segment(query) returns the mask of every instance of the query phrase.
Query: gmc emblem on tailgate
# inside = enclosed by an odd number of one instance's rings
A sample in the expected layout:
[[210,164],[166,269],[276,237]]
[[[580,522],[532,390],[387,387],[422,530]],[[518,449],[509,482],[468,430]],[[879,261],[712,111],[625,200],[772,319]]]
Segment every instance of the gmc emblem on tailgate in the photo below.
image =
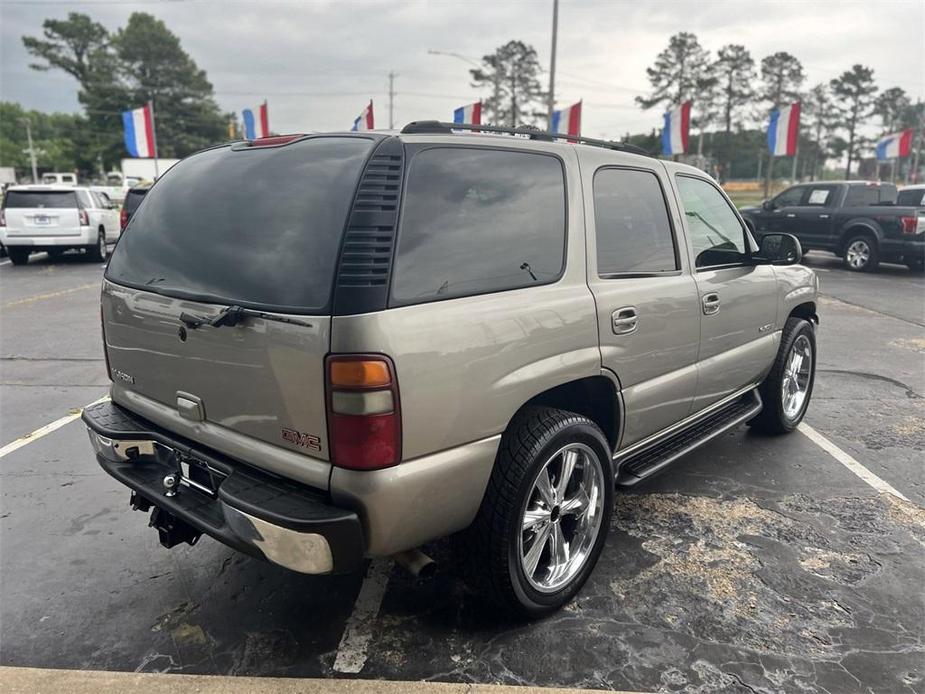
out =
[[303,447],[318,451],[321,451],[320,437],[316,435],[306,433],[302,433],[292,429],[286,428],[282,428],[282,438],[288,442]]

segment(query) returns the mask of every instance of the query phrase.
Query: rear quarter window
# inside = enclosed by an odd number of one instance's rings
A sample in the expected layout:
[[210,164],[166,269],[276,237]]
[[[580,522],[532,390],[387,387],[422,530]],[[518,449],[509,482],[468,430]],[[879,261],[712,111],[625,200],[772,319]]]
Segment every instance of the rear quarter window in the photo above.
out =
[[420,151],[410,160],[392,284],[392,305],[404,305],[495,292],[554,282],[561,276],[564,264],[566,225],[566,201],[563,165],[558,158],[550,155],[480,148],[435,147]]
[[73,191],[52,192],[44,191],[8,191],[4,198],[3,206],[10,209],[21,208],[59,208],[57,209],[68,208],[74,209],[78,207],[76,195]]

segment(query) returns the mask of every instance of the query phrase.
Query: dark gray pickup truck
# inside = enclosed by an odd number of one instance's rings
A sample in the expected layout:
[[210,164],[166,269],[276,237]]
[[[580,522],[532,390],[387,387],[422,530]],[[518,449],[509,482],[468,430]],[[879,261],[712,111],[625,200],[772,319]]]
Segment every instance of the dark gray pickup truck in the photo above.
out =
[[758,240],[767,233],[788,233],[797,236],[804,250],[826,250],[842,257],[847,268],[856,271],[874,271],[881,261],[905,264],[913,271],[920,272],[925,268],[925,209],[913,206],[897,206],[897,188],[893,184],[860,181],[840,182],[827,181],[800,184],[791,187],[756,207],[742,208],[740,212]]

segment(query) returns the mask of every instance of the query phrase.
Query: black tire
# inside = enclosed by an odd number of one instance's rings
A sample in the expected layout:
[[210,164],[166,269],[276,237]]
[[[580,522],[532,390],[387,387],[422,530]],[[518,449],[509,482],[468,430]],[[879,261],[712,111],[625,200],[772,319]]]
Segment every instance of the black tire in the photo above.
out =
[[[747,423],[755,429],[770,434],[782,434],[791,432],[797,427],[804,417],[812,395],[817,359],[815,332],[813,324],[801,318],[790,317],[785,324],[778,353],[770,372],[758,389],[763,402],[763,410]],[[804,337],[809,343],[811,361],[809,370],[806,394],[802,405],[795,414],[788,414],[784,405],[783,388],[789,356],[796,342]]]
[[846,241],[843,247],[842,254],[843,263],[846,269],[857,272],[873,272],[878,268],[880,261],[880,256],[878,243],[875,237],[868,233],[858,233],[850,236]]
[[7,251],[12,264],[18,266],[25,265],[29,262],[30,250],[22,248],[8,248]]
[[97,237],[97,241],[95,245],[87,247],[87,258],[92,262],[105,262],[108,255],[108,247],[106,243],[104,230],[100,230]]
[[[614,479],[608,442],[597,425],[585,417],[571,412],[545,407],[528,407],[517,415],[503,435],[494,468],[479,511],[472,525],[454,538],[454,547],[463,575],[474,590],[518,616],[534,618],[556,610],[575,596],[587,579],[594,567],[605,543],[613,508]],[[540,592],[526,578],[520,554],[523,529],[524,512],[534,493],[534,484],[554,455],[568,445],[580,447],[585,455],[582,465],[591,465],[602,474],[600,506],[596,506],[596,537],[588,536],[589,549],[582,563],[576,562],[573,575],[553,592]],[[565,529],[565,510],[560,516],[557,504],[550,514],[553,523],[560,522]],[[578,531],[574,530],[568,544],[575,543]],[[576,517],[573,528],[580,524]]]

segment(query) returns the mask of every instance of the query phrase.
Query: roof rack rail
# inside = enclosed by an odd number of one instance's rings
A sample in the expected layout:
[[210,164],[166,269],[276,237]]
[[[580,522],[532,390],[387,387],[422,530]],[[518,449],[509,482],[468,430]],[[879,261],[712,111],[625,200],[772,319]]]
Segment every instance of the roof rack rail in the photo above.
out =
[[451,134],[455,131],[464,131],[493,133],[525,136],[530,139],[547,141],[564,140],[581,143],[629,153],[651,156],[646,150],[631,144],[572,135],[565,135],[542,130],[523,127],[516,128],[488,125],[481,125],[441,122],[434,120],[408,122],[401,130],[401,134]]

